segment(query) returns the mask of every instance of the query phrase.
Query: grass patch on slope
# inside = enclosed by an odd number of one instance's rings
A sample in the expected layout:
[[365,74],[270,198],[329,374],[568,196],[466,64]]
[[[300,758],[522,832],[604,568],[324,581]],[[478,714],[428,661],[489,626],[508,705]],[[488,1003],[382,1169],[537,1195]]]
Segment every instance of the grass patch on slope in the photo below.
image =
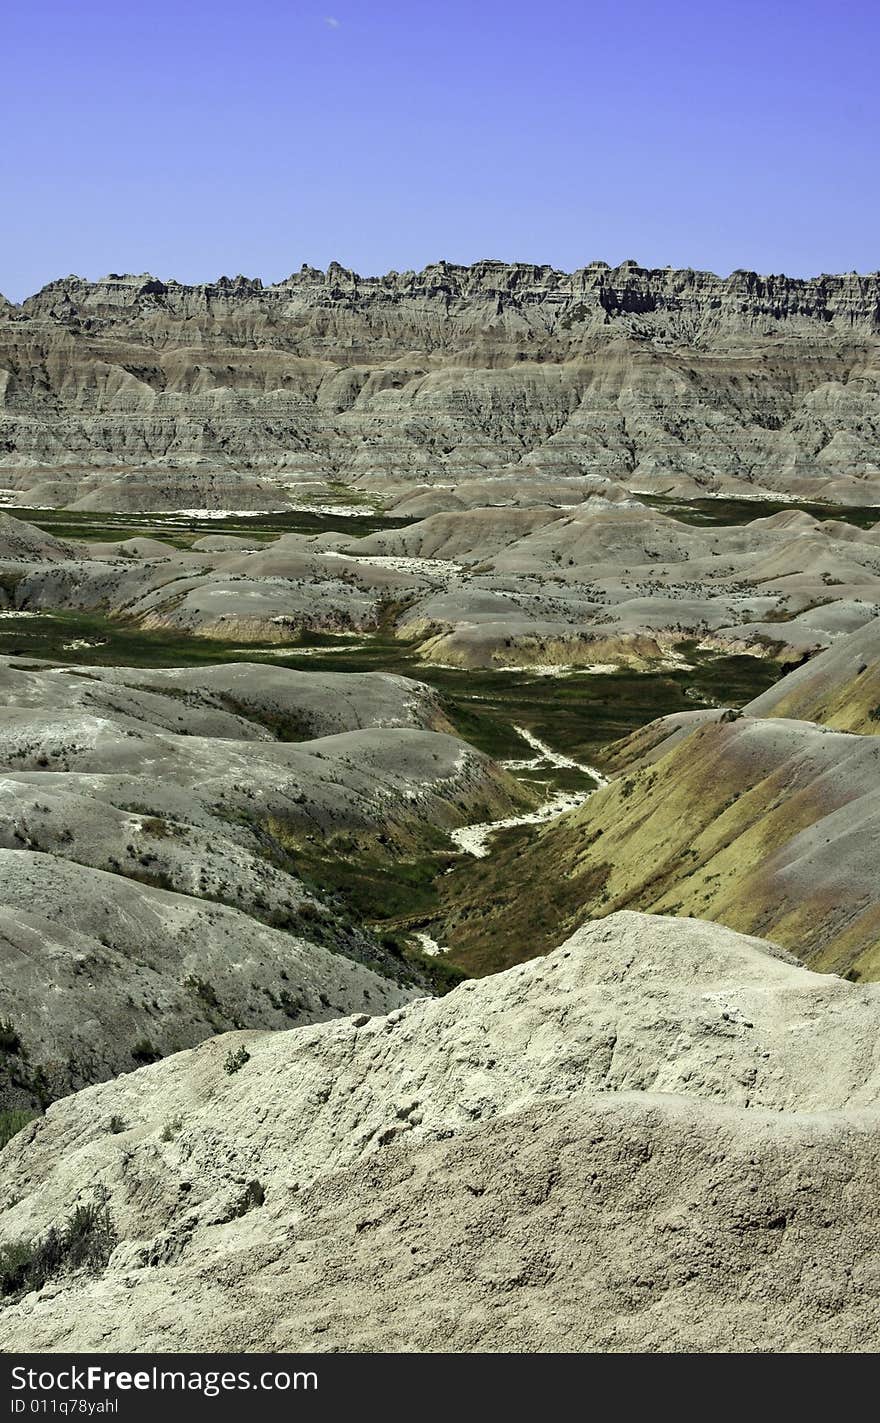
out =
[[[338,911],[375,933],[384,955],[397,963],[404,981],[420,981],[443,993],[467,976],[464,971],[421,951],[412,932],[431,921],[440,909],[438,886],[444,877],[463,857],[450,848],[446,835],[438,829],[426,829],[418,846],[401,844],[390,837],[360,837],[342,832],[328,839],[286,839],[279,823],[273,820],[270,833],[279,850],[278,863]],[[387,963],[363,961],[380,973],[389,971]]]
[[222,517],[213,517],[172,513],[129,513],[119,514],[97,511],[9,507],[4,511],[60,539],[94,542],[114,542],[136,537],[149,537],[186,549],[196,540],[211,535],[223,534],[265,542],[287,533],[318,534],[326,532],[340,532],[355,537],[407,526],[414,521],[381,515],[365,507],[365,513],[356,515],[301,510],[256,514],[237,513]]
[[38,1117],[40,1113],[32,1110],[22,1109],[15,1109],[11,1110],[0,1111],[0,1150],[30,1122]]
[[0,1296],[16,1298],[41,1288],[51,1281],[77,1270],[84,1270],[96,1274],[103,1270],[116,1243],[116,1233],[106,1206],[99,1204],[77,1205],[60,1228],[52,1227],[41,1240],[23,1240],[0,1247]]
[[880,521],[880,506],[856,506],[800,501],[763,499],[707,498],[681,500],[673,496],[638,494],[638,498],[648,506],[683,523],[706,526],[739,526],[782,512],[804,511],[818,520],[838,520],[863,529],[872,527]]

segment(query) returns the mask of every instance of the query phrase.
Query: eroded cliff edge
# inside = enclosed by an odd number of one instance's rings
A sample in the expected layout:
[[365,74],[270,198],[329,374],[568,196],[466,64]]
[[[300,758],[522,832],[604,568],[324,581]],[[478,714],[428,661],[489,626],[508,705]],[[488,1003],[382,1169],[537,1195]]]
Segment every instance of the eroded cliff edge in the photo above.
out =
[[[570,479],[671,494],[764,492],[866,503],[880,501],[880,274],[825,275],[806,280],[736,271],[729,276],[594,262],[570,275],[548,267],[485,261],[467,267],[441,262],[415,272],[364,278],[333,263],[325,273],[309,267],[272,286],[243,276],[194,286],[144,276],[110,276],[93,283],[72,276],[55,281],[18,307],[0,304],[0,456],[14,490],[40,489],[36,470],[117,471],[142,467],[189,470],[262,471],[263,482],[243,481],[236,507],[268,507],[304,480],[341,480],[384,497],[404,486],[485,478]],[[39,503],[82,497],[82,483],[68,473]]]

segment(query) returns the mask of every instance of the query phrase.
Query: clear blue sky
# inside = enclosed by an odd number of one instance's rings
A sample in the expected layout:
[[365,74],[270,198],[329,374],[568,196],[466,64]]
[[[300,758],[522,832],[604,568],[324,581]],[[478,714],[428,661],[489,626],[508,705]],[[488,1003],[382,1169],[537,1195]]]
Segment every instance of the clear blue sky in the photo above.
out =
[[880,0],[409,0],[151,0],[3,0],[0,292],[19,300],[57,275],[134,271],[191,281],[241,272],[276,281],[305,262],[324,267],[333,258],[366,274],[485,257],[545,262],[571,269],[595,258],[702,267],[725,273],[739,266],[792,274],[880,268]]

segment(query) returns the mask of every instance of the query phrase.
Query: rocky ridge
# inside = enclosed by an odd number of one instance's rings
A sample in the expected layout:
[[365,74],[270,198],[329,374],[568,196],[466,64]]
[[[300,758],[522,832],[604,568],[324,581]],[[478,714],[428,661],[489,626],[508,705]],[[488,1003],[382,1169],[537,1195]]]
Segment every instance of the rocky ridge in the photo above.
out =
[[679,493],[776,491],[803,498],[880,502],[878,359],[880,276],[855,273],[802,280],[737,271],[725,279],[710,273],[594,263],[570,275],[545,267],[485,261],[463,268],[442,261],[420,272],[365,279],[334,264],[324,273],[307,267],[275,286],[240,277],[192,287],[143,275],[59,279],[17,307],[0,307],[0,454],[11,494],[22,503],[78,504],[100,508],[285,507],[334,479],[392,501],[417,483],[456,485],[489,476],[513,485],[563,477],[579,481],[582,493],[625,488]]

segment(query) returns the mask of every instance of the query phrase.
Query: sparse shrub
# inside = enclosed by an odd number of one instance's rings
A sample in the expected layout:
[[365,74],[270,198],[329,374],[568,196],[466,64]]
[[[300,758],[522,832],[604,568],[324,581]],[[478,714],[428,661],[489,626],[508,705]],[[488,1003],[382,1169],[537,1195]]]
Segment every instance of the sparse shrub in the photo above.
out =
[[84,1268],[96,1274],[105,1266],[116,1243],[116,1233],[108,1210],[103,1201],[77,1205],[61,1228],[54,1227],[38,1242],[22,1240],[0,1248],[0,1295],[7,1296],[42,1288],[48,1281],[75,1270]]
[[113,1114],[109,1120],[108,1125],[108,1130],[113,1134],[120,1134],[126,1130],[126,1123],[120,1114]]
[[243,1045],[234,1051],[230,1050],[224,1062],[224,1070],[227,1075],[233,1075],[239,1071],[250,1059],[250,1054]]
[[8,1295],[25,1287],[34,1254],[33,1247],[29,1241],[21,1241],[0,1247],[0,1295]]
[[869,717],[872,721],[880,721],[880,703],[871,708],[868,713]]
[[181,1129],[183,1124],[183,1118],[179,1115],[166,1121],[160,1134],[160,1139],[164,1142],[169,1142],[173,1140]]
[[160,1059],[162,1054],[152,1043],[149,1039],[143,1038],[134,1044],[131,1050],[131,1055],[134,1061],[145,1064],[154,1062]]
[[77,1206],[68,1221],[62,1236],[62,1240],[66,1250],[69,1265],[74,1268],[84,1265],[105,1264],[115,1243],[115,1233],[107,1207],[102,1203],[93,1202]]
[[40,1114],[31,1110],[19,1109],[0,1112],[0,1150],[20,1131]]
[[14,1055],[19,1053],[22,1045],[20,1036],[13,1023],[9,1018],[0,1019],[0,1052]]
[[215,989],[211,983],[191,975],[185,981],[184,985],[198,995],[207,1006],[217,1009],[221,1006]]
[[742,716],[742,712],[738,709],[732,708],[726,708],[719,719],[720,723],[731,723],[737,721]]

